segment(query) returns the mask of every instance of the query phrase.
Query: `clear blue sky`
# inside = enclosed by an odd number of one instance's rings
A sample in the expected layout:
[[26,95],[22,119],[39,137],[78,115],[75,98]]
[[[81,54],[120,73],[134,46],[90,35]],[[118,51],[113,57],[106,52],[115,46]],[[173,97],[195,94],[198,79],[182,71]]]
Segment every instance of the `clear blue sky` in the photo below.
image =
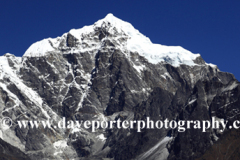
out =
[[240,79],[239,65],[240,55],[240,0],[172,0],[153,0],[149,1],[143,0],[116,0],[114,1],[96,0],[20,0],[10,1],[12,0],[0,0],[0,56],[8,52],[18,56],[22,56],[29,46],[33,43],[42,39],[50,37],[53,38],[59,36],[73,28],[81,28],[85,25],[91,25],[99,19],[103,18],[109,13],[113,13],[116,17],[129,22],[142,33],[151,39],[152,43],[157,43],[165,45],[179,45],[189,50],[194,53],[200,53],[206,62],[218,65],[221,71],[229,72],[234,74],[239,81]]

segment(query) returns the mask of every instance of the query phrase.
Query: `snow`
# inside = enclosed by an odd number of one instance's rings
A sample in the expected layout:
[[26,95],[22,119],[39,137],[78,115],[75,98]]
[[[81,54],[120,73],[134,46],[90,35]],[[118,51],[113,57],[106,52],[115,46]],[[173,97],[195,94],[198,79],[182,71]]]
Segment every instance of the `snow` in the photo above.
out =
[[119,32],[123,31],[124,33],[128,35],[129,38],[127,44],[127,49],[132,52],[136,52],[147,59],[151,63],[156,64],[160,62],[165,61],[173,65],[173,66],[177,66],[181,64],[194,65],[196,64],[192,61],[194,60],[199,56],[201,55],[197,54],[194,54],[187,50],[179,46],[166,46],[158,44],[154,44],[150,41],[151,40],[142,34],[137,30],[129,23],[121,20],[117,18],[110,13],[104,19],[100,20],[95,24],[100,27],[100,25],[103,21],[112,23],[110,24],[117,27],[116,28]]
[[[194,54],[187,50],[179,46],[168,46],[157,44],[152,43],[150,39],[142,34],[129,23],[122,20],[116,17],[110,13],[104,18],[89,26],[85,26],[80,29],[72,29],[68,32],[72,35],[78,40],[80,45],[78,46],[77,51],[84,52],[92,50],[97,50],[101,48],[102,41],[97,41],[93,43],[94,40],[89,40],[89,36],[93,36],[94,31],[96,27],[100,28],[107,27],[108,32],[117,36],[124,36],[128,39],[126,44],[118,44],[117,49],[120,45],[120,48],[125,47],[128,51],[132,52],[136,52],[147,59],[150,63],[155,64],[161,62],[165,62],[170,64],[176,67],[182,64],[191,65],[189,66],[195,65],[194,60],[201,55],[197,54]],[[57,51],[61,40],[66,38],[67,32],[60,37],[54,39],[50,38],[37,42],[31,45],[25,53],[24,56],[29,57],[37,57],[46,55],[48,52]],[[82,37],[87,34],[88,40],[83,40]],[[89,48],[85,47],[84,43],[91,44]],[[139,73],[143,68],[139,68],[136,67]]]
[[107,138],[103,136],[105,135],[101,134],[97,136],[97,138],[103,141],[105,141]]
[[14,146],[15,147],[19,148],[21,151],[25,151],[25,146],[21,141],[16,135],[15,131],[11,129],[5,130],[7,128],[3,127],[1,129],[1,124],[0,127],[0,131],[2,132],[2,136],[1,138],[6,142]]
[[226,92],[227,91],[232,90],[238,86],[240,84],[234,81],[233,83],[222,90],[222,92]]
[[188,101],[188,105],[190,105],[194,103],[197,99],[194,99],[189,102]]
[[60,148],[64,148],[68,147],[67,142],[66,140],[60,140],[53,143],[54,148],[59,149]]
[[139,160],[151,159],[155,159],[157,157],[153,158],[155,156],[153,155],[157,155],[159,159],[163,159],[165,160],[168,156],[169,154],[167,148],[166,150],[166,145],[171,139],[172,141],[172,137],[164,137],[163,139],[159,141],[156,145],[143,154],[138,157]]
[[211,63],[205,63],[208,65],[212,67],[213,68],[217,68],[217,65],[215,65]]
[[133,67],[139,72],[137,73],[141,73],[141,71],[142,71],[146,68],[145,65],[137,65],[133,64]]
[[33,44],[28,48],[24,55],[24,56],[31,57],[40,57],[45,55],[45,53],[50,52],[55,50],[51,45],[50,41],[53,39],[49,38],[48,39],[44,39]]
[[2,114],[4,112],[8,112],[8,111],[16,108],[18,106],[16,105],[12,106],[14,107],[7,108],[2,111]]
[[62,154],[64,152],[61,150],[59,151],[54,153],[54,157],[55,156],[59,154]]
[[167,77],[171,79],[173,78],[168,74],[170,73],[166,72],[162,75],[161,76],[166,79],[167,79]]
[[76,132],[77,132],[77,133],[81,131],[81,129],[79,128],[73,128],[73,130],[71,132],[72,134]]
[[229,102],[222,106],[217,109],[219,109],[229,106],[229,105],[234,103],[238,101],[236,99],[235,101]]
[[100,122],[104,121],[108,121],[108,119],[103,115],[105,114],[100,113],[96,116],[98,116],[98,121]]
[[132,94],[133,93],[138,94],[143,93],[147,93],[152,90],[149,88],[141,88],[143,89],[138,91],[136,90],[130,90]]
[[4,56],[8,57],[12,57],[10,56],[16,57],[14,55],[10,53],[6,53],[5,55],[4,53]]
[[[13,82],[19,90],[29,98],[35,105],[39,107],[39,108],[45,116],[46,117],[49,119],[50,117],[46,111],[42,108],[42,104],[43,102],[41,98],[40,97],[37,92],[33,91],[31,88],[27,87],[17,75],[15,70],[14,70],[10,67],[8,62],[8,58],[4,56],[0,56],[0,79],[2,79],[5,77],[9,78],[11,82]],[[4,90],[8,92],[14,99],[18,99],[17,97],[12,94],[11,93],[3,83],[0,83],[0,86],[4,88]]]
[[84,72],[80,72],[82,73],[82,76],[87,82],[87,84],[81,84],[83,85],[81,85],[82,89],[82,93],[81,98],[78,104],[78,106],[76,110],[77,112],[81,107],[82,109],[82,105],[84,100],[88,95],[89,91],[89,86],[87,85],[88,84],[91,84],[91,74],[87,73],[86,75]]
[[67,147],[68,147],[67,142],[66,140],[60,140],[53,143],[54,148],[58,151],[55,151],[54,155],[56,156],[58,154],[62,154],[63,153],[63,149]]

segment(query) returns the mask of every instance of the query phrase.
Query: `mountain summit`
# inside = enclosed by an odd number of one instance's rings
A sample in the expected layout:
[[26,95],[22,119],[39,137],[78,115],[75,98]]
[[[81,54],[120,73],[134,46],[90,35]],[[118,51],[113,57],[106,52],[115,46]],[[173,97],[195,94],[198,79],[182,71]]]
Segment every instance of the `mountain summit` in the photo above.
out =
[[[159,159],[163,160],[210,159],[223,158],[235,159],[239,158],[239,131],[227,128],[222,132],[222,128],[216,129],[207,128],[205,133],[200,129],[187,128],[185,132],[179,132],[177,128],[143,129],[139,133],[136,126],[132,129],[119,129],[114,123],[112,129],[106,128],[99,128],[94,132],[89,128],[74,126],[67,129],[59,128],[54,126],[65,119],[69,121],[91,121],[108,122],[120,120],[135,121],[139,120],[147,121],[147,117],[154,121],[172,120],[176,121],[187,120],[211,121],[212,119],[228,121],[229,125],[240,118],[240,86],[233,74],[222,72],[214,65],[206,63],[199,54],[194,54],[180,46],[166,46],[153,43],[130,24],[109,14],[104,18],[91,25],[78,29],[73,29],[59,37],[45,39],[31,45],[21,58],[8,53],[0,57],[0,119],[12,118],[12,128],[8,128],[0,123],[0,159],[70,159],[93,160],[152,160]],[[50,121],[52,125],[48,128],[41,127],[33,128],[27,123],[25,128],[20,128],[17,121],[31,121],[29,120]]]
[[[88,51],[99,50],[102,46],[105,41],[109,41],[124,52],[136,52],[147,59],[151,63],[156,64],[160,62],[166,62],[172,65],[177,66],[181,64],[191,65],[195,65],[197,64],[193,61],[201,55],[197,54],[194,54],[187,50],[179,46],[166,46],[158,44],[153,44],[150,39],[146,37],[137,30],[129,23],[121,20],[109,13],[105,18],[98,21],[93,25],[84,27],[80,29],[73,29],[59,37],[53,39],[49,38],[35,43],[29,47],[29,49],[25,52],[24,56],[33,57],[39,56],[43,56],[49,52],[54,51],[58,51],[64,48],[66,49],[69,47],[73,48],[77,52],[83,52]],[[95,34],[101,30],[101,35]],[[101,36],[100,40],[98,36]],[[91,45],[85,45],[91,43]],[[68,43],[65,42],[68,41]]]

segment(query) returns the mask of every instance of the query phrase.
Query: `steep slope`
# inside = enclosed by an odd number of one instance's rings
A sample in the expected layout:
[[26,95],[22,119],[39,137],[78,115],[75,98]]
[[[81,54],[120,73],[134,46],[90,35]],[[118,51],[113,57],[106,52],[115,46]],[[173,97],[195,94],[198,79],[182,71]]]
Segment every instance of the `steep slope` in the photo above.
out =
[[20,160],[27,160],[30,158],[27,155],[22,152],[17,148],[12,146],[1,139],[0,140],[0,148],[1,148],[0,152],[0,156],[1,160],[17,160],[15,159]]
[[45,39],[31,45],[22,57],[16,57],[10,54],[6,54],[0,58],[0,118],[9,117],[14,121],[13,126],[9,129],[0,126],[3,140],[18,148],[32,159],[100,159],[105,158],[124,159],[156,159],[160,157],[164,159],[193,159],[201,156],[223,135],[217,130],[207,130],[206,134],[199,130],[190,130],[180,133],[175,129],[144,129],[140,134],[135,129],[131,130],[125,129],[99,129],[95,132],[91,132],[91,128],[58,129],[53,126],[48,129],[39,128],[34,130],[29,127],[21,130],[17,124],[17,120],[50,120],[55,124],[64,117],[68,120],[92,120],[107,121],[120,119],[125,120],[146,120],[147,116],[154,120],[162,120],[166,119],[173,120],[211,120],[211,117],[233,121],[239,118],[239,84],[232,74],[222,72],[214,65],[205,63],[199,54],[194,54],[189,51],[178,46],[166,46],[153,43],[130,24],[109,14],[103,19],[90,26],[86,26],[80,29],[73,29],[59,37]]

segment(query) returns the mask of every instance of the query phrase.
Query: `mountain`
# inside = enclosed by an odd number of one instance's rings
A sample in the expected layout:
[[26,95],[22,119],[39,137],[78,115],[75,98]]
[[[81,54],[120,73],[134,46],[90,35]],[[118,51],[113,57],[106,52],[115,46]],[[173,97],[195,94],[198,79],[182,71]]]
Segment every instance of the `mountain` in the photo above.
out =
[[[30,124],[24,128],[20,128],[17,121],[24,120],[36,120],[41,121],[48,120],[55,124],[63,119],[75,121],[86,121],[141,120],[146,121],[148,116],[154,121],[167,119],[176,121],[185,120],[212,120],[212,117],[219,120],[224,120],[230,123],[240,118],[240,86],[234,75],[220,71],[216,65],[206,63],[199,54],[194,54],[179,46],[166,46],[153,43],[130,24],[115,17],[111,13],[91,26],[86,26],[80,29],[73,29],[59,37],[45,39],[31,45],[21,58],[8,53],[0,57],[0,118],[8,117],[12,119],[12,127],[8,129],[0,125],[0,146],[5,149],[0,153],[5,157],[18,155],[22,159],[52,159],[111,160],[125,160],[129,159],[143,160],[168,159],[172,160],[205,159],[214,155],[220,159],[233,158],[238,159],[240,149],[238,141],[239,131],[227,128],[222,132],[218,129],[207,129],[205,133],[200,129],[188,129],[184,132],[178,132],[178,129],[165,128],[159,129],[143,129],[138,133],[136,126],[132,129],[119,129],[114,125],[114,129],[106,128],[100,128],[93,132],[85,127],[64,129],[54,127],[46,128],[41,127],[32,129]],[[220,147],[225,151],[222,155],[217,152]]]

